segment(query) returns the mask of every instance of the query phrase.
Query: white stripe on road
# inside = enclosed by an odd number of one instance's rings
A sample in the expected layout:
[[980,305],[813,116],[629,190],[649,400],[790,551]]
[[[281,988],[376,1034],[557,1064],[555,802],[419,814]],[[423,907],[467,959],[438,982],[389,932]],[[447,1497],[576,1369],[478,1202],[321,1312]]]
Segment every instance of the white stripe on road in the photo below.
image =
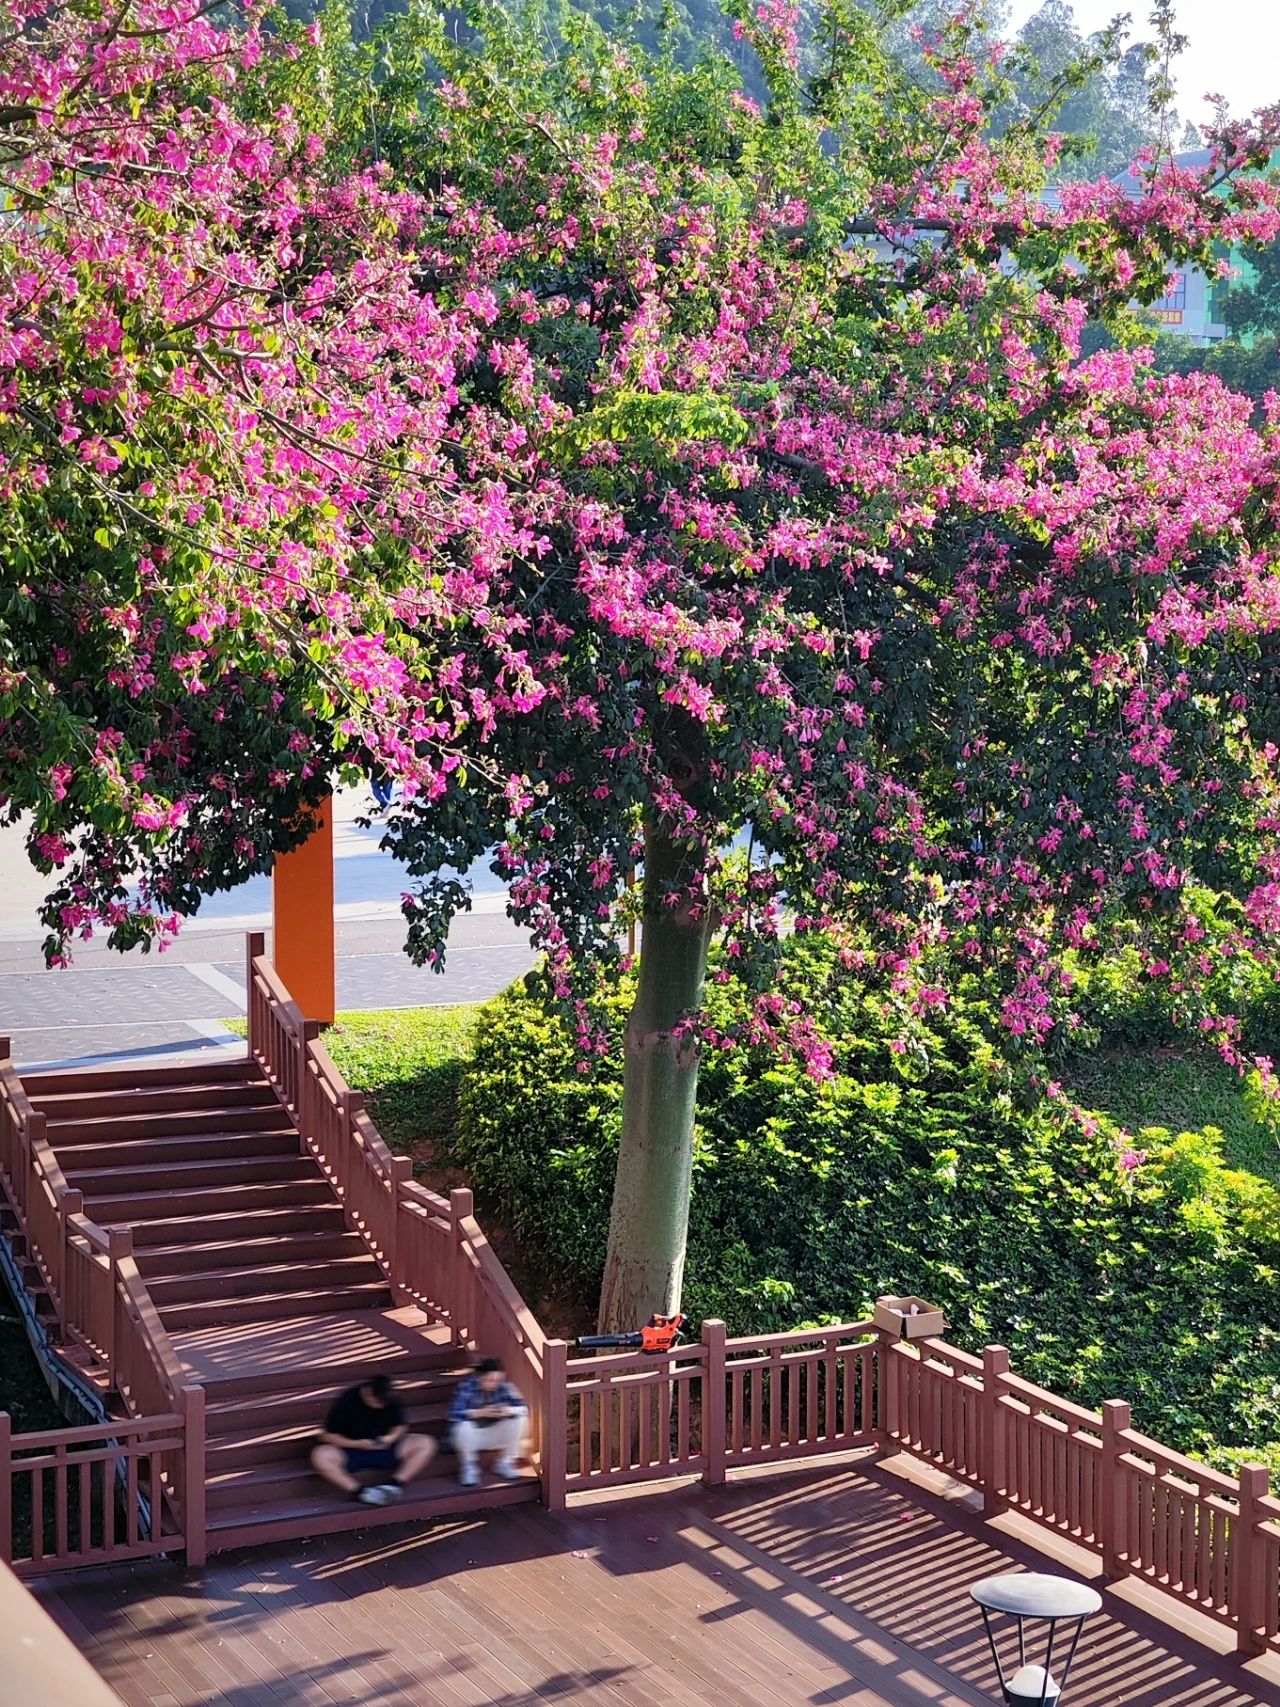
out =
[[234,1047],[243,1052],[247,1049],[245,1039],[228,1030],[218,1021],[198,1019],[187,1019],[182,1021],[197,1037],[223,1046]]
[[222,972],[212,963],[185,963],[185,970],[221,996],[226,997],[233,1005],[234,1011],[241,1013],[246,1011],[246,1002],[244,993],[239,984]]

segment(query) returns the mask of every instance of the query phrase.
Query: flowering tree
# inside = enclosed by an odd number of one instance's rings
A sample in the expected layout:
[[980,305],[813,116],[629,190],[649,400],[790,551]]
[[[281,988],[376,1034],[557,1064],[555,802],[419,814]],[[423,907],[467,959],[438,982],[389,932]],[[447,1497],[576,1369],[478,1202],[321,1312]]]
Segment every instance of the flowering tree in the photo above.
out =
[[789,0],[746,9],[737,27],[773,91],[765,111],[743,95],[730,64],[655,61],[563,16],[558,46],[486,5],[483,40],[462,44],[428,8],[354,58],[313,33],[288,47],[139,4],[98,21],[67,10],[10,39],[2,50],[11,219],[3,235],[6,616],[0,790],[32,819],[32,856],[59,875],[47,909],[51,954],[102,918],[120,945],[149,938],[298,835],[298,809],[351,763],[378,763],[404,785],[386,839],[415,879],[405,904],[411,953],[438,964],[472,864],[492,858],[567,1000],[616,959],[629,872],[641,868],[642,957],[627,1033],[623,1127],[601,1322],[622,1326],[680,1296],[700,1051],[727,1044],[701,1017],[709,948],[757,993],[746,1033],[825,1068],[824,1044],[773,975],[783,929],[839,932],[889,969],[905,1015],[947,1002],[947,969],[971,968],[998,987],[1009,1032],[1039,1041],[1068,1009],[1061,962],[1137,928],[1152,969],[1193,993],[1206,974],[1204,891],[1234,899],[1236,938],[1264,949],[1280,922],[1280,810],[1274,778],[1276,437],[1210,377],[1156,378],[1140,351],[1077,359],[1081,326],[1162,294],[1170,268],[1280,230],[1275,193],[1254,175],[1272,144],[1271,120],[1223,129],[1204,178],[1152,160],[1136,200],[1107,182],[1075,184],[1044,205],[1055,145],[1030,122],[994,140],[985,121],[1007,92],[963,20],[930,47],[942,92],[907,87],[853,0],[823,8],[816,75],[801,76]]

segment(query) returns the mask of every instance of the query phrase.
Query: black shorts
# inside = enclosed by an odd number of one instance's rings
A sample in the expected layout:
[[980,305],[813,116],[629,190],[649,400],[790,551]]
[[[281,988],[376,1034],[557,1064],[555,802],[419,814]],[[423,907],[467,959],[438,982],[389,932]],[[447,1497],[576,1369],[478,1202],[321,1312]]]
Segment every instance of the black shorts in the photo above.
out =
[[384,1445],[345,1449],[345,1467],[348,1473],[357,1473],[368,1470],[395,1470],[398,1462],[398,1442],[390,1445]]

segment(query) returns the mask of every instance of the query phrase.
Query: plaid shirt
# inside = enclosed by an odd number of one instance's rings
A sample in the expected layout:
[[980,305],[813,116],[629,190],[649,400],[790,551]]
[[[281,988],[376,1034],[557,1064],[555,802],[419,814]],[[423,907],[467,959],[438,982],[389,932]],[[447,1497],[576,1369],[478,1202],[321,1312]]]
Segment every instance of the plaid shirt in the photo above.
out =
[[466,1421],[471,1410],[496,1405],[517,1409],[521,1412],[527,1411],[527,1406],[521,1395],[505,1380],[494,1389],[488,1392],[481,1386],[480,1377],[473,1376],[461,1382],[455,1391],[449,1414],[450,1424]]

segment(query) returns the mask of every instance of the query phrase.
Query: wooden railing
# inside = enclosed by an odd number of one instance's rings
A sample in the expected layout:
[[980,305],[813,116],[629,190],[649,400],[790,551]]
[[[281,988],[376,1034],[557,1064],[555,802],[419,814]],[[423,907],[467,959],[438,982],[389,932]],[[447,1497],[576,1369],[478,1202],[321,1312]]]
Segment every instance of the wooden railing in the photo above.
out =
[[21,1575],[138,1558],[184,1550],[187,1541],[178,1516],[188,1442],[183,1415],[177,1413],[16,1435],[11,1434],[9,1415],[0,1412],[0,1560]]
[[1099,1412],[1088,1411],[1011,1374],[1007,1350],[989,1346],[980,1358],[938,1339],[911,1341],[890,1338],[872,1322],[729,1340],[722,1322],[706,1321],[700,1342],[657,1357],[634,1352],[570,1359],[565,1341],[550,1340],[545,1346],[544,1500],[554,1508],[581,1490],[691,1475],[713,1484],[745,1465],[872,1448],[903,1450],[982,1492],[988,1515],[1011,1509],[1101,1555],[1108,1576],[1140,1576],[1165,1593],[1234,1628],[1241,1652],[1280,1651],[1280,1498],[1269,1495],[1266,1469],[1247,1466],[1234,1480],[1163,1447],[1131,1429],[1128,1405],[1112,1400]]
[[453,1345],[499,1357],[530,1404],[535,1459],[540,1462],[544,1403],[544,1335],[474,1219],[470,1192],[456,1190],[448,1201],[412,1182],[411,1159],[392,1155],[365,1111],[362,1095],[347,1086],[317,1035],[315,1023],[305,1021],[265,957],[263,936],[254,932],[247,942],[249,1048],[293,1115],[305,1143],[341,1199],[349,1221],[371,1247],[397,1297],[416,1304],[449,1329]]
[[561,1396],[546,1419],[547,1458],[562,1467],[561,1479],[549,1503],[561,1507],[568,1492],[706,1472],[709,1446],[703,1431],[709,1347],[702,1343],[643,1358],[624,1353],[569,1360],[565,1341],[553,1341],[547,1346],[551,1356],[548,1397]]
[[[181,1511],[188,1562],[201,1563],[205,1558],[204,1392],[186,1376],[134,1261],[130,1228],[102,1228],[83,1213],[83,1194],[69,1186],[47,1139],[45,1115],[33,1108],[11,1063],[8,1040],[0,1037],[0,1175],[23,1237],[49,1299],[62,1342],[88,1350],[100,1370],[104,1390],[117,1392],[130,1414],[128,1423],[103,1423],[103,1429],[177,1430],[177,1446],[166,1445],[155,1495]],[[77,1562],[73,1554],[60,1561],[56,1550],[44,1556],[41,1568]],[[10,1473],[0,1465],[0,1502],[10,1497]],[[65,1511],[55,1522],[55,1535],[63,1535],[68,1519]],[[55,1473],[54,1493],[66,1483]]]
[[1241,1653],[1280,1647],[1280,1500],[1269,1495],[1266,1469],[1247,1465],[1235,1480],[1180,1455],[1132,1429],[1128,1404],[1109,1400],[1100,1412],[1086,1410],[1011,1374],[1005,1348],[990,1346],[979,1360],[939,1340],[881,1342],[880,1360],[885,1393],[885,1438],[982,1490],[987,1513],[1011,1509],[1101,1555],[1107,1576],[1138,1576],[1185,1604],[1234,1628]]

